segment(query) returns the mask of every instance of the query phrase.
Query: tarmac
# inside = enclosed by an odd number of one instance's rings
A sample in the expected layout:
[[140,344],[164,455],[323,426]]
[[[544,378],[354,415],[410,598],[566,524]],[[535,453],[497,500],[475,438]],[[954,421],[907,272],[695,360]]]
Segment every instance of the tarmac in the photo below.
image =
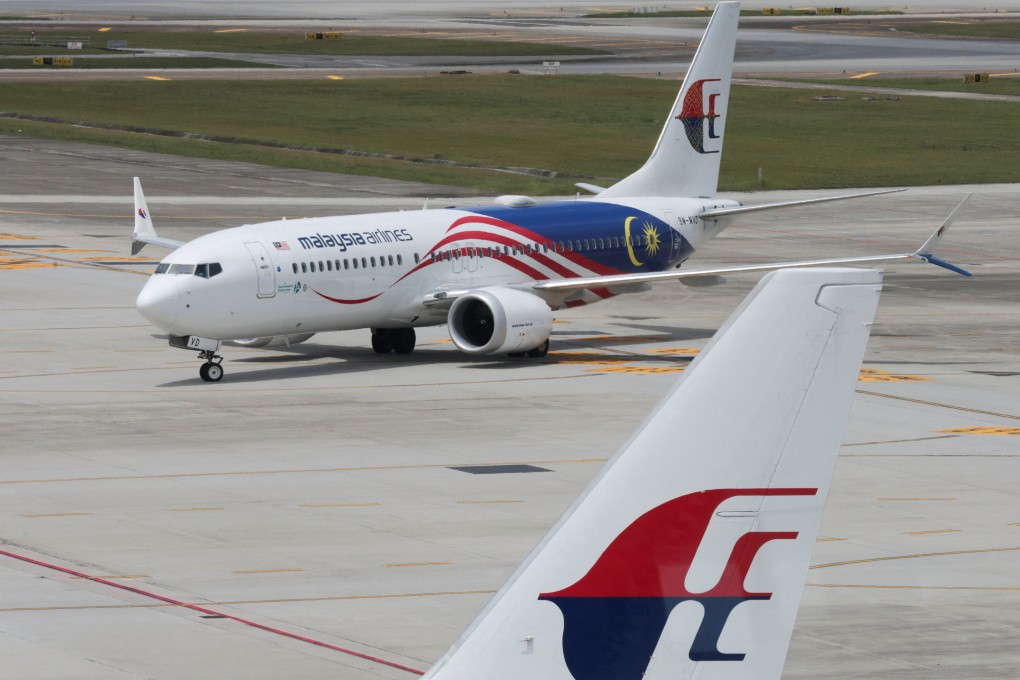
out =
[[[421,185],[8,137],[0,141],[5,180],[0,199],[0,277],[3,293],[0,341],[0,422],[4,422],[0,504],[0,654],[8,678],[410,678],[440,657],[514,568],[637,425],[758,279],[739,275],[720,287],[693,289],[674,284],[558,314],[550,354],[544,360],[473,359],[455,350],[444,328],[424,329],[412,356],[375,355],[367,331],[323,334],[287,351],[227,348],[223,383],[202,384],[194,355],[171,347],[133,308],[136,295],[164,251],[151,246],[132,259],[130,176],[141,175],[155,223],[165,237],[185,240],[216,229],[258,220],[405,208],[483,203],[492,199]],[[784,678],[1020,678],[1020,502],[1020,306],[1019,185],[913,188],[899,194],[750,216],[696,254],[689,267],[910,251],[918,246],[968,192],[976,192],[947,237],[945,258],[974,272],[970,279],[919,262],[891,265],[787,661]],[[814,196],[820,191],[732,195],[747,204]]]

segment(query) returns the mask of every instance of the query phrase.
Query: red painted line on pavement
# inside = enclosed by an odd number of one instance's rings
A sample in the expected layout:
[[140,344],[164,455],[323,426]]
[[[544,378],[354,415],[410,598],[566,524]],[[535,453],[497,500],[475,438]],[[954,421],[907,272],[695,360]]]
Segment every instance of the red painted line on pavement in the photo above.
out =
[[178,606],[208,615],[229,619],[242,624],[279,635],[325,648],[419,675],[425,675],[423,671],[356,651],[278,629],[246,619],[177,600],[99,577],[91,576],[75,570],[48,563],[4,550],[0,550],[1,555],[42,567],[105,585],[173,605]]

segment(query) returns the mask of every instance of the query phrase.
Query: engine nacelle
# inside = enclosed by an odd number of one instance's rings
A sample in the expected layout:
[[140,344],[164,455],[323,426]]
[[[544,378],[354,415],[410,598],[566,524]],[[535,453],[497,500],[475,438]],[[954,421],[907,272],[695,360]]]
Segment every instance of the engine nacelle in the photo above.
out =
[[502,353],[524,352],[539,347],[550,337],[553,323],[553,312],[542,299],[530,293],[507,288],[487,288],[470,291],[456,300],[450,308],[448,319],[451,337],[457,347],[468,354],[479,355]]
[[250,348],[269,348],[296,345],[308,340],[315,334],[313,333],[305,334],[294,334],[245,339],[239,339],[231,341],[233,344]]

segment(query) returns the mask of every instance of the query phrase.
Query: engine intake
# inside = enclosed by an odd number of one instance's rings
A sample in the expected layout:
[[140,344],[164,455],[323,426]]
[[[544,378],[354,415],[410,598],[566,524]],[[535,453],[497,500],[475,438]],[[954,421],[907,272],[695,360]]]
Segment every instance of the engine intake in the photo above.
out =
[[522,352],[537,348],[549,339],[553,323],[552,309],[540,298],[527,292],[506,288],[487,288],[471,291],[458,298],[449,309],[448,321],[452,340],[459,349],[469,354],[477,355]]

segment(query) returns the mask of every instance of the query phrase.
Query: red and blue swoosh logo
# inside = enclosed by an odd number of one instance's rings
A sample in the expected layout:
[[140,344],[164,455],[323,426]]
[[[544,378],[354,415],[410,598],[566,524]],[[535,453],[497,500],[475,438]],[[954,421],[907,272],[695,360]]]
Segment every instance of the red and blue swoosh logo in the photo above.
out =
[[560,609],[564,620],[562,648],[568,669],[575,680],[641,680],[673,608],[686,601],[698,601],[705,611],[701,624],[690,645],[689,658],[693,661],[742,661],[746,654],[720,652],[718,642],[731,612],[743,602],[771,599],[772,593],[746,591],[743,583],[758,551],[769,541],[796,539],[797,532],[748,532],[738,539],[716,585],[704,593],[690,593],[684,583],[716,509],[728,499],[740,496],[812,496],[818,489],[806,488],[772,489],[720,489],[688,494],[667,502],[643,514],[613,540],[582,579],[564,589],[539,595],[540,600],[552,602]]

